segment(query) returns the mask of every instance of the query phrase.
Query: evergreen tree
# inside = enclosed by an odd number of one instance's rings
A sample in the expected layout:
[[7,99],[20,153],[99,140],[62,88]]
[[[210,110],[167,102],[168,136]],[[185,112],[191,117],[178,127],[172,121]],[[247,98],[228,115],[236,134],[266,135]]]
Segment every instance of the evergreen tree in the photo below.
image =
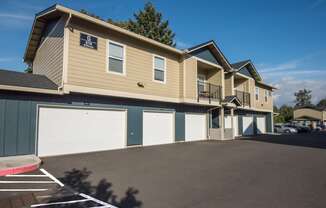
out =
[[133,20],[129,20],[128,24],[128,29],[131,31],[144,36],[160,42],[171,46],[175,46],[174,38],[175,34],[173,32],[169,27],[169,22],[167,21],[163,21],[162,18],[162,14],[156,10],[154,6],[150,2],[145,5],[144,9],[134,14],[135,21]]
[[321,100],[320,100],[317,105],[318,108],[326,109],[326,98],[325,98]]
[[27,73],[32,73],[33,72],[31,67],[29,66],[24,70],[26,74]]
[[311,90],[303,89],[304,90],[300,90],[294,94],[296,98],[295,103],[296,101],[295,107],[311,106],[312,105],[311,102]]
[[129,21],[114,21],[113,19],[109,18],[107,21],[107,22],[122,28],[129,30]]
[[[152,3],[149,2],[145,4],[144,9],[138,12],[139,13],[134,13],[134,18],[127,21],[116,21],[110,18],[106,20],[107,22],[117,26],[128,30],[138,34],[160,42],[164,44],[169,45],[175,47],[175,43],[174,39],[175,35],[169,26],[169,22],[162,19],[162,14],[156,10]],[[102,20],[100,17],[84,9],[81,9],[80,12],[95,18]]]
[[293,107],[285,105],[282,105],[279,110],[280,116],[284,118],[281,119],[284,119],[285,122],[288,122],[292,120],[293,118]]
[[96,15],[95,14],[88,11],[84,9],[81,9],[80,12],[89,16],[96,18],[100,20],[103,20],[100,16]]

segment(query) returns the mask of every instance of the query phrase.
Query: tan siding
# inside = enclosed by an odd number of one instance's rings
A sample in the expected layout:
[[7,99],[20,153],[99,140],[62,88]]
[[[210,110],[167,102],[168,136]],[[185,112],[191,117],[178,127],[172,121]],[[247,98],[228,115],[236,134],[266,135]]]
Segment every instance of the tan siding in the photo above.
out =
[[184,62],[183,59],[179,66],[179,71],[180,69],[179,74],[179,98],[183,98],[184,96]]
[[221,86],[222,84],[222,78],[221,76],[222,70],[218,69],[211,69],[210,71],[209,69],[207,75],[208,79],[207,81],[212,84]]
[[228,96],[233,95],[233,90],[232,90],[233,88],[232,83],[233,85],[232,79],[233,81],[233,76],[230,72],[230,74],[226,74],[225,77],[225,95]]
[[250,98],[250,102],[251,106],[250,107],[254,108],[256,106],[255,91],[255,81],[253,79],[249,79],[249,88]]
[[321,111],[316,110],[307,108],[302,108],[304,109],[298,109],[294,110],[294,119],[298,119],[299,118],[300,120],[300,117],[307,117],[314,118],[320,120],[324,119],[322,118],[323,116],[323,112]]
[[[154,48],[139,41],[108,30],[104,32],[99,31],[95,28],[75,21],[73,25],[74,29],[69,35],[68,79],[68,84],[92,88],[98,88],[107,90],[120,91],[139,94],[160,96],[164,97],[179,98],[182,96],[180,88],[182,84],[180,82],[182,74],[178,56],[169,52]],[[126,59],[126,76],[107,73],[107,41],[108,39],[125,45]],[[153,81],[153,54],[166,57],[166,84],[158,83]],[[80,32],[90,33],[98,38],[98,48],[97,50],[80,47],[79,42]],[[138,81],[144,84],[144,88],[137,86]]]
[[259,88],[259,100],[255,100],[255,107],[258,109],[269,110],[273,110],[273,101],[272,97],[268,96],[267,97],[267,103],[265,100],[265,91],[269,89],[264,88],[260,86],[258,86]]
[[197,60],[194,58],[189,58],[185,60],[185,73],[184,78],[185,76],[184,82],[185,80],[185,98],[190,99],[196,99],[197,93]]
[[33,63],[33,74],[41,74],[46,76],[55,83],[59,86],[62,84],[63,60],[63,56],[64,34],[64,26],[66,19],[65,17],[62,17],[54,29],[44,41],[40,46],[37,51]]

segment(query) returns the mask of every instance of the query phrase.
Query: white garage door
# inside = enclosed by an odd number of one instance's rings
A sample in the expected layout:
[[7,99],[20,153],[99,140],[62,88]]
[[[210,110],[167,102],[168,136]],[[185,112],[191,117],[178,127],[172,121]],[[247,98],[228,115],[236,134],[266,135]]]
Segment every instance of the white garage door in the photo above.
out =
[[185,140],[188,141],[194,141],[203,140],[207,139],[207,119],[206,114],[186,114],[185,117]]
[[251,116],[243,116],[243,135],[252,135],[254,134],[253,121],[253,117]]
[[233,124],[234,136],[239,136],[238,120],[238,116],[235,115],[233,118]]
[[260,116],[258,117],[257,118],[257,134],[262,134],[266,133],[266,120],[264,116]]
[[174,113],[170,112],[144,112],[143,115],[143,144],[144,146],[151,145],[155,145],[173,143],[174,141]]
[[41,107],[39,110],[38,139],[38,156],[46,156],[67,154],[117,149],[124,148],[126,144],[126,111],[88,109],[58,108]]
[[232,116],[228,115],[227,114],[224,118],[224,128],[229,129],[233,128],[232,127]]

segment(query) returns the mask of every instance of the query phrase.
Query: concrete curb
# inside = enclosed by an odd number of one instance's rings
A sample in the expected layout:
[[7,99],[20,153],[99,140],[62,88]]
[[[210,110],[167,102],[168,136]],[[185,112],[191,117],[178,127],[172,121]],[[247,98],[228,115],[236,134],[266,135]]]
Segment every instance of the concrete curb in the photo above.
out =
[[[24,156],[9,157],[11,158],[9,159],[5,159],[5,162],[4,162],[0,160],[0,163],[6,163],[9,167],[1,168],[0,171],[0,176],[10,175],[24,173],[28,172],[33,171],[39,168],[41,161],[38,157],[29,155],[28,155],[25,157],[29,157],[27,161],[25,158],[25,162],[24,159],[22,159]],[[24,160],[22,161],[24,162],[21,162],[19,160]],[[20,162],[15,162],[17,161],[17,160]]]

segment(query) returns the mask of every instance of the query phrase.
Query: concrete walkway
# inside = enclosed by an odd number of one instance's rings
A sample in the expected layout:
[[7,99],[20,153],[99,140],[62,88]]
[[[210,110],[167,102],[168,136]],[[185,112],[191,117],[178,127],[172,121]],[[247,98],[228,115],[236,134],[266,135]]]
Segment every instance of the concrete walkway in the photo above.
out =
[[33,155],[23,155],[21,156],[20,156],[0,157],[0,176],[2,176],[12,174],[17,174],[31,171],[36,170],[39,166],[41,162],[41,161],[37,156]]

